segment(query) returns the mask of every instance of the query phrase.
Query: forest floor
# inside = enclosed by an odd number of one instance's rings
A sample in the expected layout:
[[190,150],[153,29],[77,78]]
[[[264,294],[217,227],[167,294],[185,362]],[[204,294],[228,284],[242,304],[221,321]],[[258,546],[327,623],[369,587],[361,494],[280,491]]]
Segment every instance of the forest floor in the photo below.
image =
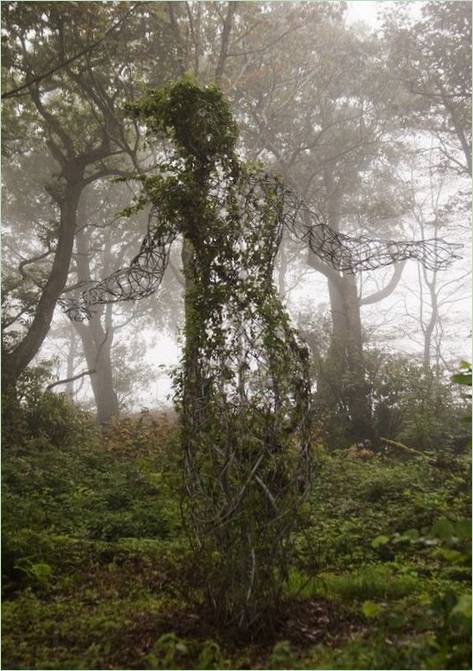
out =
[[270,633],[257,633],[253,640],[241,640],[211,625],[192,579],[192,557],[180,522],[177,430],[169,417],[145,415],[120,421],[103,438],[82,419],[72,426],[56,425],[56,432],[40,431],[17,444],[5,444],[3,463],[3,669],[416,669],[469,668],[471,617],[471,528],[469,520],[469,463],[465,455],[441,454],[424,458],[359,450],[315,450],[316,465],[310,522],[303,534],[294,538],[299,558],[290,575],[284,606]]

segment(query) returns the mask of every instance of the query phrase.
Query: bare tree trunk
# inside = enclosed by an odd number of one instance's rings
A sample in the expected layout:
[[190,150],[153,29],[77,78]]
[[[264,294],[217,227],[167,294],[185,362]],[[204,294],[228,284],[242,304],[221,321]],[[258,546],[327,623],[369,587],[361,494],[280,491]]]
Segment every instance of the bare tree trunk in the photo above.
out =
[[97,411],[97,422],[102,425],[108,424],[113,418],[119,416],[119,403],[114,387],[113,374],[111,361],[112,331],[104,329],[101,320],[101,314],[97,313],[88,323],[75,322],[75,325],[81,339],[83,348],[87,363],[87,369],[96,371],[90,377],[93,392]]
[[[113,338],[112,305],[108,304],[105,309],[98,310],[96,314],[87,322],[73,322],[80,337],[87,363],[87,369],[96,371],[90,376],[97,412],[97,423],[106,424],[110,422],[112,418],[119,415],[119,403],[114,387],[111,353]],[[89,241],[82,227],[77,233],[77,266],[78,278],[80,282],[91,282],[91,276],[89,258]],[[80,219],[85,222],[85,214],[82,210]],[[104,253],[105,265],[107,265],[107,248]],[[105,320],[105,325],[102,324],[102,316]]]
[[[363,350],[360,304],[355,275],[351,273],[337,273],[328,276],[332,321],[332,337],[328,355],[329,367],[333,367],[336,377],[334,381],[339,391],[340,397],[347,407],[350,421],[350,438],[355,441],[373,438],[373,430],[369,389],[366,379],[366,375]],[[335,180],[330,170],[327,166],[324,171],[324,179],[327,195],[328,223],[335,232],[340,230],[340,207],[341,185]]]
[[65,388],[65,394],[72,402],[74,398],[74,380],[72,379],[74,376],[74,369],[75,359],[77,352],[77,340],[76,333],[71,326],[71,336],[69,342],[69,347],[67,359],[67,371],[66,376],[68,381]]
[[335,378],[332,382],[332,389],[336,386],[343,404],[347,407],[351,426],[350,433],[350,438],[355,441],[373,438],[373,430],[369,384],[367,383],[363,349],[360,304],[354,275],[344,274],[336,284],[329,281],[329,290],[332,318],[332,336],[328,356],[328,364],[331,374]]
[[17,346],[11,351],[2,350],[2,383],[4,390],[15,388],[19,376],[38,352],[49,330],[57,301],[66,284],[72,252],[77,218],[77,210],[80,197],[83,188],[82,173],[79,169],[75,173],[71,168],[66,184],[62,193],[55,196],[60,208],[60,221],[58,239],[51,272],[43,289],[36,309],[34,318],[25,336]]

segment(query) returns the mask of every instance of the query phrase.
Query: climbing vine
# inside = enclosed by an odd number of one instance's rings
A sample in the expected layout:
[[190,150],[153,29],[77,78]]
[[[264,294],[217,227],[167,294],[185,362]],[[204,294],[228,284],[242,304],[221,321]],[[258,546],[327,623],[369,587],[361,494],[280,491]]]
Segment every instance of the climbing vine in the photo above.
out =
[[301,499],[307,494],[310,475],[310,388],[307,351],[290,324],[272,282],[273,267],[282,234],[283,218],[283,189],[276,179],[270,182],[238,160],[233,150],[238,134],[226,101],[215,87],[202,88],[186,79],[163,90],[153,91],[133,108],[150,130],[173,140],[176,150],[161,176],[143,179],[144,194],[159,209],[163,226],[169,220],[184,238],[185,308],[185,349],[179,389],[184,463],[185,515],[205,577],[205,591],[209,603],[220,621],[246,628],[276,608],[288,569],[290,533],[297,527]]

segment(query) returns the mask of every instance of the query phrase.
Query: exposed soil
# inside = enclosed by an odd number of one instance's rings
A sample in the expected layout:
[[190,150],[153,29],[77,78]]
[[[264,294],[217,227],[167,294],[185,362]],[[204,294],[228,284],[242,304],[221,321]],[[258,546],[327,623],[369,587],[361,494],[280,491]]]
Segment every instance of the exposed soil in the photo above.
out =
[[226,655],[238,657],[244,647],[251,661],[251,668],[267,668],[268,658],[276,642],[287,639],[295,652],[302,652],[315,644],[336,645],[353,633],[364,629],[361,620],[345,609],[324,599],[294,600],[286,602],[283,613],[269,631],[256,630],[246,636],[235,636],[235,630],[223,630],[213,626],[207,612],[202,610],[181,609],[154,616],[150,613],[138,614],[120,640],[120,647],[114,651],[109,659],[112,668],[119,668],[114,664],[127,664],[129,668],[140,668],[144,656],[150,652],[154,644],[160,636],[173,631],[180,638],[202,642],[211,638],[219,644]]

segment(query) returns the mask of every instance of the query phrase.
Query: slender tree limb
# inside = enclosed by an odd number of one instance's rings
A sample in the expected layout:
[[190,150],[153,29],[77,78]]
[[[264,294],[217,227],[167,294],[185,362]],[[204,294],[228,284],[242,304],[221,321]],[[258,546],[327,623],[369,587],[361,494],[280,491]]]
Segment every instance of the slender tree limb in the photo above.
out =
[[388,297],[392,293],[399,283],[406,261],[394,265],[394,271],[392,276],[388,283],[381,289],[367,296],[360,299],[360,306],[376,303]]
[[220,85],[224,69],[226,58],[227,60],[229,41],[233,23],[233,19],[236,9],[236,2],[229,2],[227,13],[224,21],[222,33],[220,53],[215,74],[215,80],[218,85]]
[[69,58],[45,72],[32,78],[22,85],[4,93],[1,95],[1,99],[4,100],[13,97],[17,95],[34,84],[38,84],[39,82],[84,56],[102,43],[109,35],[113,31],[121,25],[128,17],[142,2],[136,2],[120,19],[110,26],[100,38]]
[[20,262],[18,266],[18,269],[20,273],[25,280],[34,280],[24,270],[25,266],[31,264],[39,262],[44,260],[55,251],[51,248],[51,244],[49,242],[47,251],[37,256],[33,257],[29,259],[25,259]]
[[185,50],[175,11],[174,2],[170,1],[167,4],[167,9],[170,22],[174,35],[178,49],[177,52],[177,57],[179,73],[182,77],[186,70],[186,64],[184,58]]
[[282,33],[275,39],[265,45],[261,47],[239,52],[228,53],[227,56],[230,57],[240,57],[246,55],[250,55],[258,53],[263,53],[282,40],[285,36],[294,31],[301,29],[303,27],[303,23],[295,26],[288,29]]
[[46,391],[48,391],[56,386],[68,383],[68,382],[72,382],[81,378],[85,376],[95,374],[97,370],[93,369],[94,370],[87,370],[80,373],[74,376],[57,381],[50,384],[46,387]]

